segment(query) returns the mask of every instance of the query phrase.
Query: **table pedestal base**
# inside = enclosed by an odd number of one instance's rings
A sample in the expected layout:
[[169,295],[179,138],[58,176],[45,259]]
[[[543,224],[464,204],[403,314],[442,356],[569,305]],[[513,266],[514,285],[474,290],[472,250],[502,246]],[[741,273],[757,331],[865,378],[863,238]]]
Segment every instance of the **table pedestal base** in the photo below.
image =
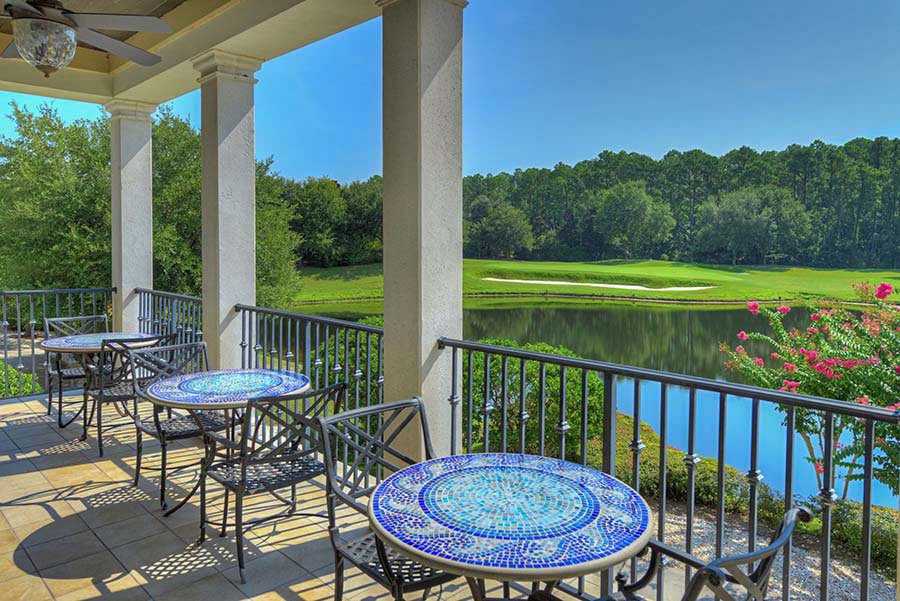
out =
[[[509,601],[511,598],[511,587],[510,582],[503,582],[503,596],[499,598],[487,598],[486,591],[485,580],[480,578],[465,577],[474,601],[500,601],[498,600]],[[542,583],[545,591],[550,592],[555,588],[558,581],[550,581],[546,582],[533,582],[531,588],[532,593],[540,590]]]

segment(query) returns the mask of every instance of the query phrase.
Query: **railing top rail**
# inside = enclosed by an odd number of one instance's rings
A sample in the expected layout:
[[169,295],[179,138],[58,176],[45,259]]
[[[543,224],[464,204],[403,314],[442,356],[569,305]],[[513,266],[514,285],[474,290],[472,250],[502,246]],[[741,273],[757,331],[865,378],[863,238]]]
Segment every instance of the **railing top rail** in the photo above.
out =
[[374,334],[382,335],[384,331],[381,327],[366,325],[355,322],[313,315],[259,307],[241,304],[235,305],[235,312],[248,311],[263,314],[281,317],[299,319],[307,321],[362,331]]
[[859,405],[836,400],[775,390],[711,379],[599,361],[561,356],[476,342],[445,338],[439,338],[438,343],[440,348],[455,348],[508,356],[516,358],[599,372],[691,388],[780,403],[791,406],[829,412],[896,424],[900,424],[900,412],[867,405]]
[[116,287],[97,287],[93,288],[73,288],[51,289],[17,290],[0,290],[0,295],[5,296],[34,295],[35,294],[59,294],[82,293],[93,293],[116,292]]
[[202,299],[198,297],[182,294],[168,292],[145,288],[138,287],[133,290],[138,293],[147,293],[162,297],[188,301],[201,303]]

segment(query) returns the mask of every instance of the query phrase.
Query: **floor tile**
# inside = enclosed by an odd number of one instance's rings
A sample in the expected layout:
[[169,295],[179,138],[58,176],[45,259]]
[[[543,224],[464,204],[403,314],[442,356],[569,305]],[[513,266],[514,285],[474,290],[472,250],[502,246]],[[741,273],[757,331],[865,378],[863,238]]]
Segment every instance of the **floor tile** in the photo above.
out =
[[79,558],[106,550],[103,545],[93,532],[85,531],[73,535],[39,544],[27,549],[28,556],[39,571],[69,562]]
[[46,585],[55,597],[67,595],[71,597],[76,592],[80,593],[80,598],[87,599],[96,598],[107,594],[135,589],[140,590],[140,585],[116,559],[108,550],[97,553],[83,556],[75,560],[51,568],[39,570]]

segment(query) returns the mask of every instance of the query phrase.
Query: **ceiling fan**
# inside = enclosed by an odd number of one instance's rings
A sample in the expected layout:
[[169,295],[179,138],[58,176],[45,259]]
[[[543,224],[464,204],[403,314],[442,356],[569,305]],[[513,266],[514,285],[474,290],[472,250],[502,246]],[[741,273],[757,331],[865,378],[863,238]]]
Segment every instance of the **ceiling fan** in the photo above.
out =
[[160,18],[152,16],[71,12],[65,9],[59,0],[0,0],[0,17],[12,19],[13,40],[0,55],[0,58],[23,58],[43,73],[45,77],[67,66],[74,57],[79,41],[145,66],[151,66],[161,61],[160,57],[137,47],[99,32],[95,30],[172,33],[172,28]]

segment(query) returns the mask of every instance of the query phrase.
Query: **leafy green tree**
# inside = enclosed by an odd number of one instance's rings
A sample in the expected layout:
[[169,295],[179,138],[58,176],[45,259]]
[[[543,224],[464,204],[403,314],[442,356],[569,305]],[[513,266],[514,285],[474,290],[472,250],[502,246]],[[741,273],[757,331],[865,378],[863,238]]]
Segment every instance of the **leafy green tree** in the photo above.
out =
[[[0,285],[4,288],[47,288],[105,286],[111,282],[110,150],[108,119],[102,115],[65,124],[50,105],[31,113],[11,104],[14,134],[0,140],[0,219]],[[201,293],[200,160],[199,133],[165,107],[158,112],[153,128],[154,146],[154,285],[157,289],[190,294]],[[269,173],[271,160],[257,164],[257,275],[258,301],[276,303],[288,298],[297,286],[295,249],[298,241],[289,226],[294,216],[276,176]]]
[[616,258],[651,257],[670,239],[675,221],[668,206],[664,203],[656,200],[647,193],[645,181],[631,181],[626,183],[619,183],[600,193],[596,201],[596,210],[593,220],[593,231],[596,238],[602,242],[602,258]]
[[477,221],[472,222],[468,228],[468,249],[473,256],[513,259],[518,253],[530,251],[533,246],[533,234],[524,211],[516,208],[504,201],[497,201],[482,196],[473,213]]

